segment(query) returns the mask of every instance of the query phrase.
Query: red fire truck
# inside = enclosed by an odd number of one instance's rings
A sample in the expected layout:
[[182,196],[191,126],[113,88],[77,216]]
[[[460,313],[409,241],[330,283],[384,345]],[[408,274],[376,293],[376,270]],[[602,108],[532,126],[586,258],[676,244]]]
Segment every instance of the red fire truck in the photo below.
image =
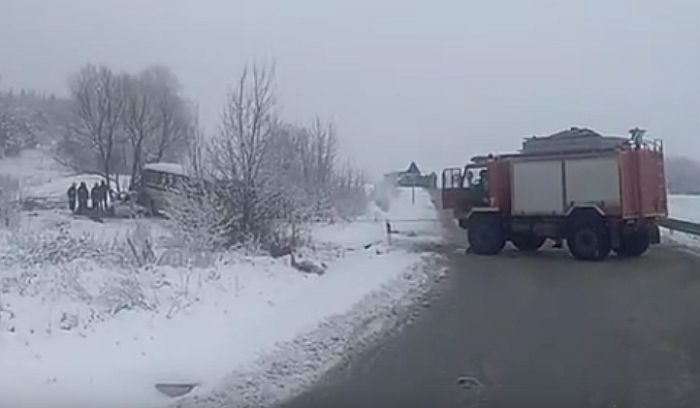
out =
[[569,250],[576,259],[603,260],[612,250],[620,256],[640,256],[651,244],[659,242],[658,218],[668,216],[662,141],[644,138],[645,130],[631,129],[629,137],[605,137],[587,129],[572,128],[547,137],[534,137],[525,139],[522,150],[516,154],[477,156],[464,168],[453,168],[442,171],[442,208],[452,210],[460,226],[466,230],[471,251],[477,254],[494,255],[500,252],[508,240],[521,251],[537,251],[548,238],[560,244],[565,240]]

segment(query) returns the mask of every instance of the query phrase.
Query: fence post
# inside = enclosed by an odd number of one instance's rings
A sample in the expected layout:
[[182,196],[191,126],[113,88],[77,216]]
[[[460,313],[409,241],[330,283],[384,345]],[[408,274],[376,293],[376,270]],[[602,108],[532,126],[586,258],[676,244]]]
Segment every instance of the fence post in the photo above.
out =
[[391,227],[389,220],[386,220],[385,223],[386,230],[387,236],[387,241],[388,245],[390,245],[392,244],[391,233],[392,232]]

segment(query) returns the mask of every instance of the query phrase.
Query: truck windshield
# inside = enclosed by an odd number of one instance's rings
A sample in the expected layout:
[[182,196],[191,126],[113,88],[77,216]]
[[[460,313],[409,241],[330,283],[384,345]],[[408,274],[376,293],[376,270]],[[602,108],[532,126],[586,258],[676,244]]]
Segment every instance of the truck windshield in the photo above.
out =
[[471,189],[478,189],[486,191],[488,186],[488,173],[486,167],[466,167],[465,170],[464,187]]

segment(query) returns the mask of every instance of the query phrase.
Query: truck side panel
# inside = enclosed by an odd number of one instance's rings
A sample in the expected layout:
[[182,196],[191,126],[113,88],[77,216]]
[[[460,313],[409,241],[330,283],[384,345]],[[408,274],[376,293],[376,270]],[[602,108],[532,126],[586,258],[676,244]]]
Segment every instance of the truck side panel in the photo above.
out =
[[645,217],[654,216],[668,216],[666,197],[666,188],[663,156],[661,152],[649,150],[641,150],[637,152],[640,156],[641,165],[642,193],[642,211]]
[[619,165],[616,154],[605,157],[570,159],[565,159],[566,201],[567,208],[582,205],[594,205],[599,207],[608,215],[620,215],[621,210]]
[[661,151],[639,149],[620,152],[620,171],[622,194],[622,217],[629,219],[633,218],[667,216],[666,188],[664,170],[663,156]]
[[550,161],[532,161],[512,162],[511,179],[512,214],[517,216],[538,215],[563,215],[564,211],[563,170],[561,160],[552,160]]

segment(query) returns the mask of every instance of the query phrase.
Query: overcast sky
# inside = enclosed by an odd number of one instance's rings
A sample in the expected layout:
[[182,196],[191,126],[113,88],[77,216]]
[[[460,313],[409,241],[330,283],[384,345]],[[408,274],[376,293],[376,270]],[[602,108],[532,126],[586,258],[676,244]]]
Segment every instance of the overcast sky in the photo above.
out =
[[316,115],[336,121],[344,151],[373,174],[404,166],[412,159],[432,171],[451,165],[463,165],[471,154],[517,150],[524,135],[547,134],[573,125],[588,126],[605,133],[624,133],[633,126],[647,127],[651,135],[664,138],[668,152],[700,156],[700,2],[693,0],[482,0],[351,0],[249,0],[0,0],[0,73],[3,87],[25,87],[65,95],[67,76],[86,62],[106,64],[120,70],[136,71],[154,62],[169,65],[179,77],[188,96],[199,102],[208,131],[215,132],[225,93],[248,60],[276,61],[279,98],[283,117],[290,122],[307,122]]

